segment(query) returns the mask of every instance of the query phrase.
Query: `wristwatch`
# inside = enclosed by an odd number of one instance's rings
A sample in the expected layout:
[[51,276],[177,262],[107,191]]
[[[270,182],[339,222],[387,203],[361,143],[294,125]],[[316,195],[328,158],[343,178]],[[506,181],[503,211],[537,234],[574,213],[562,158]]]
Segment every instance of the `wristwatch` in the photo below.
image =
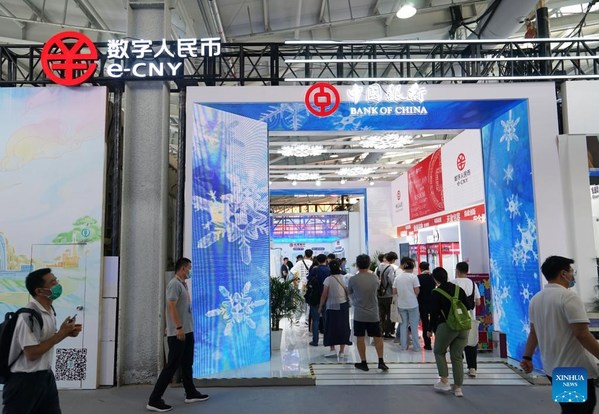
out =
[[522,356],[522,358],[520,359],[528,361],[532,361],[532,357],[528,356]]

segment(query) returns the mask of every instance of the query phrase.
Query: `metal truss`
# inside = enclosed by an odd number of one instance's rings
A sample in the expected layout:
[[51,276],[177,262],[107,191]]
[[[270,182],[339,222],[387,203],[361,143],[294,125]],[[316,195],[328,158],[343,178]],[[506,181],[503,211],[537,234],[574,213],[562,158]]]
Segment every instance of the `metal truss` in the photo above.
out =
[[274,239],[297,240],[318,238],[322,239],[329,238],[337,240],[343,238],[347,238],[349,233],[349,217],[347,212],[343,213],[337,213],[319,214],[315,213],[309,214],[271,214],[271,237]]
[[[172,82],[172,89],[176,91],[187,85],[257,85],[272,86],[286,84],[306,84],[318,81],[327,81],[339,84],[383,82],[458,83],[536,81],[542,80],[599,79],[599,38],[562,38],[507,41],[406,41],[390,43],[298,42],[259,44],[223,44],[220,56],[184,59],[184,73],[176,77],[146,77],[138,80],[160,80]],[[40,57],[42,45],[0,45],[0,86],[44,85],[51,83],[43,74]],[[97,43],[100,57],[96,73],[88,80],[88,84],[115,86],[134,79],[116,79],[103,75],[107,62],[107,43]],[[134,65],[134,59],[121,62],[127,67]]]

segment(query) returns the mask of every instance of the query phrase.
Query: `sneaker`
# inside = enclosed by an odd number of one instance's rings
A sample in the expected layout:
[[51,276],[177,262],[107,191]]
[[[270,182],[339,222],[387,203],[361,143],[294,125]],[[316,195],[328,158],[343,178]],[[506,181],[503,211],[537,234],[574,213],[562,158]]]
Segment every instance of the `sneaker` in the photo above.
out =
[[448,383],[443,383],[443,382],[439,380],[438,382],[434,384],[434,388],[436,391],[443,392],[447,392],[451,391],[451,385]]
[[325,359],[326,358],[332,358],[337,357],[337,352],[335,351],[330,351],[324,354]]
[[146,409],[149,411],[160,412],[166,412],[170,411],[174,408],[173,407],[167,404],[162,399],[156,402],[150,402],[146,405]]
[[472,368],[471,367],[468,371],[468,376],[474,378],[475,378],[477,374],[476,373],[476,369]]
[[310,342],[309,345],[312,346],[317,347],[318,345],[318,343],[312,342]]
[[365,371],[369,371],[369,368],[366,362],[359,362],[361,363],[356,363],[354,364],[355,368]]
[[209,396],[198,391],[198,392],[186,397],[184,401],[186,403],[193,403],[198,402],[205,401],[209,399]]
[[378,365],[378,369],[379,369],[386,372],[387,370],[388,372],[389,368],[384,362],[379,362]]
[[345,355],[343,352],[340,352],[338,355],[338,359],[341,360],[345,359],[346,356]]
[[393,341],[393,343],[400,343],[400,339],[399,338],[395,338]]
[[454,395],[457,397],[463,397],[463,392],[461,387],[456,387],[454,390]]

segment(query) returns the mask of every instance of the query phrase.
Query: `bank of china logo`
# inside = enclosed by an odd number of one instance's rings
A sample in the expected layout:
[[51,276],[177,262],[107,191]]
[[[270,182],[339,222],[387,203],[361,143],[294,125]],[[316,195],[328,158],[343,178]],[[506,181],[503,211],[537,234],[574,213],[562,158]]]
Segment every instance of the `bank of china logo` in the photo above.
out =
[[584,403],[587,399],[587,372],[584,368],[576,367],[558,367],[553,370],[552,375],[552,396],[555,403]]
[[307,91],[304,99],[306,107],[310,113],[320,117],[325,117],[333,114],[338,108],[341,101],[339,92],[334,86],[323,82],[319,82],[310,87]]

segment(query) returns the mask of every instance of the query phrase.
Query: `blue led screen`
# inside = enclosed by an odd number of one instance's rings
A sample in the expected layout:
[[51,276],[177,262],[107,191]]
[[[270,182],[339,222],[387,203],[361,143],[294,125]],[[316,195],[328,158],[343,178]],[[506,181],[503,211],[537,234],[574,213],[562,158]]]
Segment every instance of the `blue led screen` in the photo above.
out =
[[195,378],[270,360],[269,290],[269,252],[268,152],[266,124],[261,122],[196,104],[193,106],[192,159],[192,289],[195,339],[196,345],[193,370]]

